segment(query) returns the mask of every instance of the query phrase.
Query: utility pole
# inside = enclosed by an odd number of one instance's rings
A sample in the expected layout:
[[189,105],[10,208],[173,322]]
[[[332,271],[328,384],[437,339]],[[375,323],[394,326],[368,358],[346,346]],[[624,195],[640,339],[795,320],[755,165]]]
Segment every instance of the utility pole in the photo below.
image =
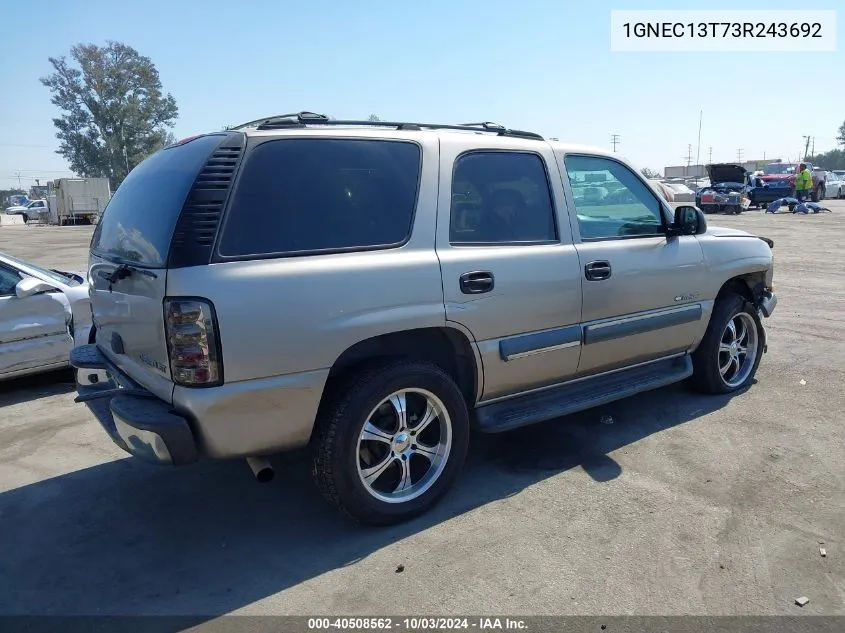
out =
[[703,115],[703,110],[701,110],[700,113],[699,125],[697,146],[696,161],[697,169],[700,169],[700,148],[701,134]]
[[22,190],[21,178],[21,173],[22,172],[18,171],[14,173],[16,173],[16,178],[17,176],[19,186],[18,189],[21,190]]
[[708,163],[711,164],[712,164],[712,155],[713,149],[712,147],[713,146],[709,147],[709,154]]
[[616,147],[620,142],[620,136],[617,134],[612,134],[611,137],[611,142],[613,146],[613,151],[616,152]]
[[805,145],[804,152],[803,157],[804,155],[804,160],[806,160],[808,154],[810,142],[811,137],[807,135],[808,136],[801,136],[806,140]]
[[814,145],[814,137],[812,137],[812,143],[811,156],[815,156]]
[[738,148],[737,151],[737,163],[742,163],[742,156],[743,148]]
[[692,159],[691,148],[691,144],[688,144],[688,153],[686,157],[687,163],[687,167],[685,175],[688,179],[689,175],[690,167]]

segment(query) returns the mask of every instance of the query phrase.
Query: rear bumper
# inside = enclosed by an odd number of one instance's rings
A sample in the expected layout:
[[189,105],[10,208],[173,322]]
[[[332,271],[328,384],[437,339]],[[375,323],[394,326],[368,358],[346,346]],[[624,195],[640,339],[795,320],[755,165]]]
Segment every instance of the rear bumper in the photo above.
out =
[[196,461],[198,456],[197,443],[187,419],[173,411],[172,407],[130,379],[112,364],[99,350],[94,343],[73,348],[70,357],[71,366],[81,370],[107,371],[108,381],[91,384],[77,383],[77,402],[84,402],[116,445],[131,454],[150,463],[164,465],[180,465]]

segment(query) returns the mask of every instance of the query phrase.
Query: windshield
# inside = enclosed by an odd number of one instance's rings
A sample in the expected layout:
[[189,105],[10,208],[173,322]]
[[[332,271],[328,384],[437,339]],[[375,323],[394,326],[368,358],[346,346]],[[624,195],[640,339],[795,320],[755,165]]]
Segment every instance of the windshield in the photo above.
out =
[[795,173],[797,165],[793,164],[781,163],[774,163],[765,166],[764,171],[765,175],[791,174]]
[[56,271],[45,269],[29,262],[4,254],[3,259],[20,269],[23,273],[31,275],[35,274],[62,284],[72,286],[79,285],[81,282],[78,277],[69,273],[65,276]]

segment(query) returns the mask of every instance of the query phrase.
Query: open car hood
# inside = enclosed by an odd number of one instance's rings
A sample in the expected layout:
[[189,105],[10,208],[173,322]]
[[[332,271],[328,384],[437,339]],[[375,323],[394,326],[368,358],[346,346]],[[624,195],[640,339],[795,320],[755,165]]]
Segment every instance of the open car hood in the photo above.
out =
[[721,183],[745,183],[747,171],[743,166],[736,164],[710,164],[706,168],[712,184]]

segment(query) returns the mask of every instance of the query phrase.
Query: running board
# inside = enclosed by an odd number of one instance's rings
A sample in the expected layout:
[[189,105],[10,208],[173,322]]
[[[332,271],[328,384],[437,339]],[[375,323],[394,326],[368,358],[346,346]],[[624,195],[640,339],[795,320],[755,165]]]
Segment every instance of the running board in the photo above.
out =
[[635,394],[679,382],[689,377],[694,372],[689,354],[679,357],[662,360],[615,372],[582,379],[555,387],[478,407],[475,413],[477,429],[487,433],[497,433],[571,414],[631,396]]

